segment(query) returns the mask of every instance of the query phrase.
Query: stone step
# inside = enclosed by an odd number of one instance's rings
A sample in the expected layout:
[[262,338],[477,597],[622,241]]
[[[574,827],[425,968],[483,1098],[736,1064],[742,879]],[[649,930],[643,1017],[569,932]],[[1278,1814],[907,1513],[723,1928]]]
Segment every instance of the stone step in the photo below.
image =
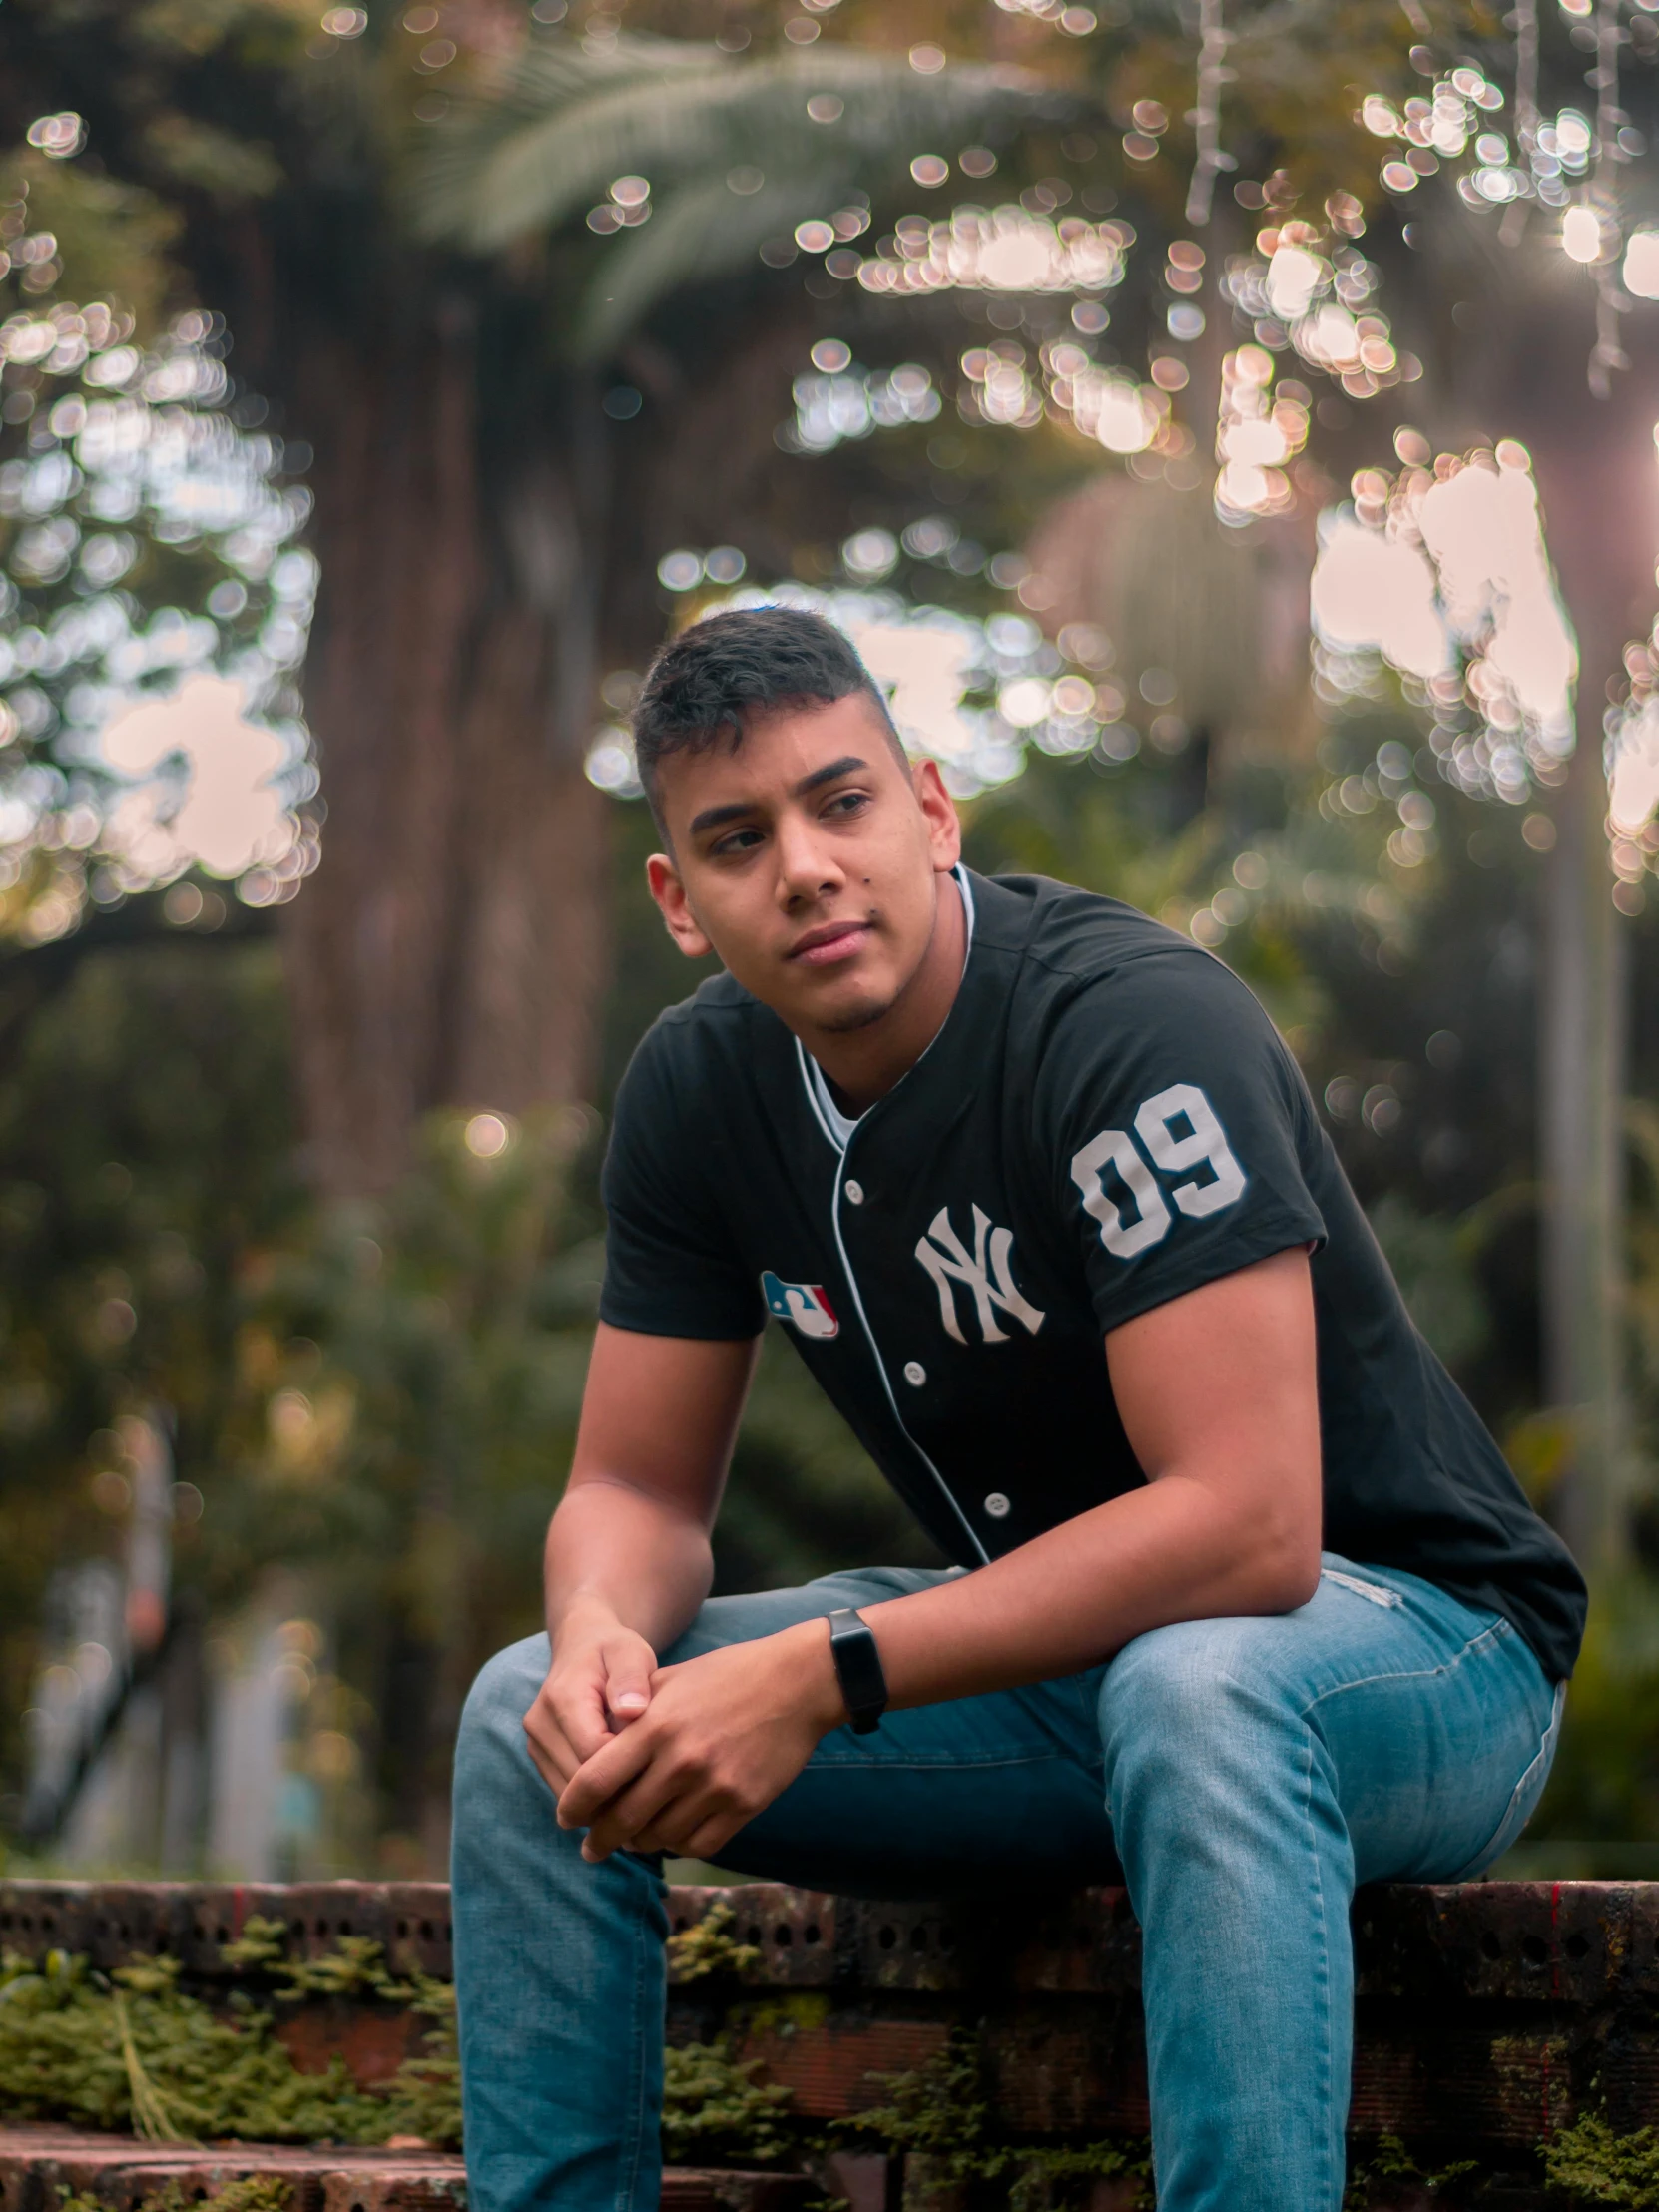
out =
[[[292,2187],[291,2212],[464,2212],[467,2185],[460,2155],[420,2150],[311,2149],[270,2144],[225,2143],[202,2146],[140,2142],[131,2137],[41,2126],[0,2128],[0,2212],[58,2212],[64,2190],[94,2197],[115,2212],[132,2212],[144,2199],[174,2183],[189,2203],[212,2197],[232,2182],[270,2176]],[[806,2177],[710,2169],[670,2169],[664,2174],[662,2212],[795,2212],[821,2190]]]

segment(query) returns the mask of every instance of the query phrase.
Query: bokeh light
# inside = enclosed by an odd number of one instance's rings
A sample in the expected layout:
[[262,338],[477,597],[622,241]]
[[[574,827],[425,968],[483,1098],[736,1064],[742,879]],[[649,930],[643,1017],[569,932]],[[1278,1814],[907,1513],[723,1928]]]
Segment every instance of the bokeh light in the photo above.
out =
[[927,293],[955,288],[1018,293],[1106,291],[1122,281],[1135,232],[1130,224],[1033,213],[1016,203],[990,210],[958,206],[946,220],[904,217],[857,267],[858,282],[877,294]]
[[1538,784],[1558,784],[1573,746],[1572,697],[1577,651],[1551,577],[1529,457],[1519,444],[1503,440],[1496,449],[1440,455],[1431,467],[1359,471],[1351,504],[1322,515],[1311,602],[1316,638],[1317,687],[1331,700],[1363,696],[1374,686],[1374,663],[1385,663],[1405,684],[1407,697],[1431,715],[1430,742],[1441,777],[1467,793],[1522,805]]
[[[1098,749],[1105,761],[1125,761],[1140,745],[1138,733],[1117,720],[1125,707],[1124,693],[1098,672],[1111,658],[1111,645],[1087,625],[1076,625],[1052,643],[1029,616],[1007,612],[979,619],[874,587],[896,562],[901,545],[889,532],[871,528],[856,533],[841,547],[843,565],[855,588],[825,591],[793,582],[712,596],[699,606],[698,617],[728,608],[786,605],[820,612],[847,633],[886,696],[896,726],[910,751],[936,759],[953,794],[964,799],[1018,777],[1029,745],[1051,754],[1076,756]],[[585,768],[592,783],[620,800],[641,797],[631,738],[622,723],[608,723],[590,741]],[[953,525],[941,517],[923,517],[902,532],[902,550],[912,558],[949,561],[960,545]],[[631,696],[631,680],[616,687],[615,697]],[[1079,662],[1086,654],[1094,672],[1085,675]]]
[[475,1157],[481,1159],[495,1159],[507,1150],[512,1136],[511,1125],[505,1117],[497,1113],[488,1111],[475,1114],[465,1122],[463,1137],[467,1150]]
[[[265,432],[233,423],[219,324],[204,312],[182,316],[152,349],[133,343],[131,322],[105,305],[57,303],[0,323],[0,365],[18,364],[46,380],[33,409],[27,450],[0,467],[0,924],[35,943],[73,928],[89,900],[109,906],[197,865],[237,881],[245,901],[264,905],[289,897],[317,860],[316,821],[303,809],[318,788],[294,681],[306,648],[318,573],[314,555],[292,543],[310,515],[310,494],[290,473],[306,456]],[[147,600],[131,588],[164,554],[198,582],[199,608]]]

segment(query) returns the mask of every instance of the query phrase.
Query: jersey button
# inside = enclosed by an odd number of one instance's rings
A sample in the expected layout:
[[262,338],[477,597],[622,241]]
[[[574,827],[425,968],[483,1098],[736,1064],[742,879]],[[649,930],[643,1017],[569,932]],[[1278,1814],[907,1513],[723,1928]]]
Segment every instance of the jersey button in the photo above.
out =
[[911,1385],[919,1387],[926,1382],[926,1371],[920,1363],[912,1360],[906,1363],[902,1371],[904,1378]]
[[986,1496],[983,1502],[984,1510],[989,1517],[999,1520],[1008,1516],[1011,1510],[1011,1502],[1007,1495],[998,1491],[993,1491]]
[[843,1185],[845,1199],[854,1206],[861,1205],[864,1197],[864,1192],[860,1183],[854,1180],[849,1180]]

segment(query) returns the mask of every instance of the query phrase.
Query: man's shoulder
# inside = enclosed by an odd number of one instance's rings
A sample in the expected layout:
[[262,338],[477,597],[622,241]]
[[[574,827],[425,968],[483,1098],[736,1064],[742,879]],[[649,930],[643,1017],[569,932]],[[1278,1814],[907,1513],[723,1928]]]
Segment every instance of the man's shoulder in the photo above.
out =
[[759,1003],[728,971],[722,970],[705,978],[690,996],[660,1011],[652,1029],[673,1037],[687,1037],[720,1032],[767,1012]]
[[1124,996],[1143,981],[1159,993],[1247,991],[1234,973],[1191,939],[1122,900],[1037,875],[1008,875],[975,879],[976,920],[975,942],[1007,962],[1021,996],[1039,1001],[1069,998],[1103,984],[1118,983]]
[[991,908],[982,1010],[1002,1023],[1005,1080],[1026,1099],[1070,1100],[1082,1089],[1098,1103],[1101,1084],[1139,1099],[1170,1083],[1266,1085],[1282,1104],[1291,1101],[1300,1084],[1291,1056],[1267,1011],[1241,976],[1193,940],[1122,901],[1036,876],[986,879],[984,904]]
[[764,1046],[788,1039],[778,1019],[727,973],[723,971],[706,978],[689,997],[660,1011],[636,1048],[629,1071],[678,1084],[706,1078],[723,1066],[754,1070],[769,1057]]

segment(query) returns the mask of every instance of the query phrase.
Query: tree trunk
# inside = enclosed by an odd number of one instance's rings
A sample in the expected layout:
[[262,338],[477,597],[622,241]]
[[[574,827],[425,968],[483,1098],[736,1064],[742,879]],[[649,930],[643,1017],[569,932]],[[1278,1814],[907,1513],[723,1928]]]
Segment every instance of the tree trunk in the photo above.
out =
[[1545,392],[1534,386],[1532,419],[1515,424],[1530,440],[1543,499],[1549,549],[1579,647],[1576,752],[1554,808],[1557,841],[1549,858],[1542,912],[1539,1161],[1543,1187],[1542,1292],[1546,1396],[1571,1417],[1570,1444],[1556,1507],[1562,1531],[1593,1578],[1616,1572],[1629,1559],[1632,1465],[1628,1439],[1622,1127],[1626,1016],[1624,924],[1614,908],[1607,844],[1603,713],[1622,676],[1622,647],[1649,626],[1659,519],[1655,514],[1651,403],[1644,405],[1644,374],[1619,378],[1608,401],[1555,381],[1546,412],[1534,411]]
[[1605,825],[1607,790],[1602,761],[1601,688],[1589,674],[1580,684],[1578,749],[1555,811],[1557,841],[1548,863],[1542,912],[1539,1155],[1543,1196],[1541,1285],[1546,1398],[1571,1417],[1568,1457],[1556,1503],[1556,1521],[1581,1564],[1597,1576],[1617,1569],[1628,1551],[1630,1469],[1624,1396],[1622,1107],[1624,1091],[1625,988],[1622,927],[1611,900]]
[[382,1189],[406,1162],[411,1131],[423,1112],[446,1103],[519,1112],[540,1102],[581,1096],[591,1083],[593,1016],[605,969],[606,801],[586,782],[581,761],[595,669],[594,618],[579,489],[537,423],[521,424],[515,482],[498,482],[480,449],[478,343],[471,311],[454,305],[375,335],[314,333],[298,344],[291,416],[315,445],[319,499],[313,538],[323,575],[305,693],[327,800],[322,865],[284,915],[303,1106],[315,1186],[334,1196]]

